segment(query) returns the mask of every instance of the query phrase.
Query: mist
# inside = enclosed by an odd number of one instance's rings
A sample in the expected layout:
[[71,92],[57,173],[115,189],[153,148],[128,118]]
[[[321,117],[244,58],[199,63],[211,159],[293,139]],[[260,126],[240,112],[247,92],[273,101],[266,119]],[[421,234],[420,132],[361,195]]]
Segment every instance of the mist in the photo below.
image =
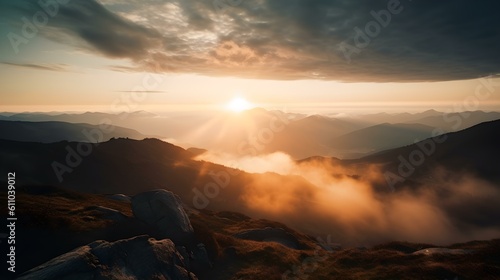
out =
[[[240,210],[252,216],[280,221],[294,228],[315,236],[330,236],[337,242],[346,246],[361,246],[396,240],[400,241],[433,243],[442,245],[471,240],[497,238],[500,234],[500,205],[500,189],[467,173],[455,174],[443,168],[439,168],[429,175],[427,180],[416,186],[402,186],[395,192],[381,191],[375,187],[385,184],[380,167],[375,165],[360,167],[346,166],[335,160],[320,158],[297,162],[285,153],[279,152],[260,156],[250,156],[238,157],[227,154],[206,153],[196,158],[237,168],[252,173],[260,173],[261,176],[252,176],[251,181],[242,186],[238,199],[244,202]],[[304,179],[309,183],[304,185]]]

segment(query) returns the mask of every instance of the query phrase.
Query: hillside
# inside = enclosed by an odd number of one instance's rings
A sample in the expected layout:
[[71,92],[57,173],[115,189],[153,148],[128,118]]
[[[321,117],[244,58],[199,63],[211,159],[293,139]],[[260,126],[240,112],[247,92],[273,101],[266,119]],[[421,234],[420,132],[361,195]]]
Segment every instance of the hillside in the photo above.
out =
[[[233,212],[196,211],[186,207],[197,238],[205,245],[212,267],[197,270],[196,275],[200,280],[211,279],[231,280],[242,279],[297,279],[294,277],[316,279],[494,279],[500,274],[499,258],[500,246],[499,240],[469,242],[441,247],[442,253],[433,254],[422,252],[436,250],[436,245],[402,242],[391,242],[369,247],[351,248],[342,248],[332,242],[328,236],[311,237],[293,230],[282,224],[267,220],[255,219]],[[19,265],[17,275],[64,253],[99,239],[114,241],[145,234],[154,236],[150,229],[134,218],[130,202],[112,200],[109,196],[85,194],[48,186],[27,186],[19,189],[19,200],[24,202],[19,207],[18,239],[20,243],[17,250]],[[234,234],[264,228],[282,229],[292,239],[299,243],[300,248],[294,249],[272,241],[260,241],[240,239]],[[96,210],[96,206],[117,210],[125,216],[124,220],[115,220],[104,217],[102,213]],[[4,204],[6,197],[2,193],[0,200]]]
[[429,137],[434,128],[432,127],[420,124],[394,124],[385,123],[373,126],[354,131],[335,138],[331,142],[331,146],[339,156],[346,157],[358,155],[368,154],[384,150],[398,147],[412,143],[418,139],[422,140]]
[[[393,172],[397,175],[399,167],[404,160],[408,161],[415,170],[410,178],[421,178],[432,173],[433,170],[440,167],[457,172],[464,172],[471,173],[485,179],[496,183],[500,183],[500,168],[497,162],[500,157],[500,120],[485,122],[461,131],[450,133],[427,139],[411,145],[385,151],[356,160],[350,161],[348,163],[381,164],[384,170]],[[422,153],[422,159],[419,158]]]
[[94,142],[102,142],[107,141],[112,138],[124,137],[134,139],[143,139],[146,137],[137,131],[123,127],[108,125],[96,125],[81,123],[71,123],[55,121],[27,122],[29,121],[4,121],[0,120],[0,139],[18,141],[47,143],[63,141]]

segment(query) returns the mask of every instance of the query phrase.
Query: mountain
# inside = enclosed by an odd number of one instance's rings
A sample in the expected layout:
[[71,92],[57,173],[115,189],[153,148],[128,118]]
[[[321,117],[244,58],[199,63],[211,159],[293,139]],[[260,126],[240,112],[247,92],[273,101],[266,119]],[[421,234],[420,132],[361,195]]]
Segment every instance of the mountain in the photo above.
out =
[[350,163],[376,164],[383,166],[383,170],[401,176],[399,169],[410,171],[402,173],[411,173],[410,177],[414,179],[428,177],[436,169],[443,167],[459,174],[462,172],[474,174],[480,178],[488,180],[496,184],[500,184],[500,168],[498,164],[498,159],[500,156],[500,120],[495,120],[476,125],[461,131],[449,133],[426,139],[417,143],[398,148],[385,151],[356,160],[346,161]]
[[[0,140],[0,172],[17,172],[24,175],[18,178],[19,184],[48,184],[88,193],[122,193],[130,195],[154,189],[165,188],[179,195],[185,203],[215,210],[231,209],[246,213],[250,212],[248,204],[242,202],[246,188],[255,185],[254,181],[270,186],[279,182],[307,189],[312,188],[312,184],[299,176],[284,176],[272,173],[266,174],[252,174],[232,168],[208,162],[194,160],[195,154],[174,145],[155,139],[134,140],[120,138],[97,144],[76,142],[36,143]],[[221,193],[214,197],[211,192]]]
[[[80,114],[35,113],[3,114],[3,119],[27,121],[59,121],[75,123],[87,123],[97,125],[104,120],[116,126],[120,126],[135,130],[144,135],[153,135],[185,147],[196,147],[216,152],[229,153],[238,156],[250,156],[273,153],[279,151],[289,154],[296,159],[318,156],[331,156],[345,158],[357,158],[386,149],[413,143],[414,139],[422,139],[429,136],[429,127],[438,128],[448,132],[460,130],[482,122],[500,118],[500,113],[479,111],[447,114],[433,110],[412,114],[408,113],[392,114],[385,113],[344,117],[331,117],[319,115],[306,115],[254,108],[240,113],[207,111],[195,115],[187,112],[179,112],[161,115],[140,111],[128,113],[114,114],[91,112]],[[71,138],[79,141],[85,139]]]
[[[321,157],[310,158],[311,165],[306,161],[299,162],[298,171],[305,167],[304,172],[281,175],[274,173],[248,173],[237,169],[203,161],[194,160],[195,153],[156,139],[135,140],[129,139],[115,139],[97,144],[76,142],[36,143],[0,140],[0,173],[15,172],[19,175],[18,184],[48,184],[88,193],[123,193],[129,195],[160,188],[169,190],[179,195],[183,202],[196,208],[220,211],[229,210],[276,220],[304,230],[315,229],[334,232],[339,239],[348,240],[353,233],[343,231],[343,227],[334,221],[327,223],[321,218],[313,219],[322,209],[317,201],[326,196],[337,199],[325,190],[338,186],[364,185],[368,188],[375,185],[375,191],[382,196],[389,190],[387,181],[380,182],[372,177],[383,177],[389,172],[394,175],[390,179],[397,182],[393,189],[399,190],[401,186],[435,186],[439,188],[440,181],[433,177],[439,168],[447,170],[448,186],[465,174],[470,174],[483,181],[497,186],[500,182],[500,171],[496,160],[500,158],[499,135],[500,120],[480,124],[463,131],[447,134],[438,138],[432,138],[407,146],[386,151],[356,160],[331,160],[324,164],[317,164]],[[460,209],[452,208],[449,215],[458,221],[469,215],[461,210],[471,200],[467,209],[475,209],[476,213],[483,213],[480,217],[474,217],[469,224],[476,225],[497,226],[498,219],[492,214],[484,217],[484,213],[498,213],[496,203],[490,202],[498,196],[490,194],[487,198],[482,198],[480,207],[477,199],[461,197]],[[435,195],[444,198],[450,197],[454,187],[450,187]],[[380,241],[380,236],[374,234],[370,236],[362,235],[365,242]],[[412,169],[409,175],[399,172],[401,164],[407,169]],[[276,210],[283,207],[287,209],[286,214]],[[419,163],[408,167],[406,161]],[[435,207],[445,207],[444,203]],[[312,174],[310,168],[316,168]],[[305,208],[299,205],[310,205]]]
[[500,119],[500,113],[498,112],[469,111],[464,112],[456,113],[455,112],[449,113],[441,113],[440,115],[432,116],[428,116],[418,119],[412,120],[412,122],[430,126],[441,129],[448,132],[452,132],[465,129],[477,124],[484,122],[489,121]]
[[313,115],[295,121],[291,121],[285,126],[283,130],[274,134],[273,141],[266,145],[262,152],[267,153],[271,153],[277,151],[282,151],[297,159],[318,155],[336,155],[333,150],[330,143],[331,139],[367,126],[365,123],[352,120],[348,120],[332,118],[319,115]]
[[423,112],[415,113],[397,113],[389,114],[391,113],[386,113],[366,114],[355,117],[364,121],[369,122],[373,124],[388,123],[394,124],[395,123],[401,123],[405,122],[414,123],[419,123],[415,120],[421,119],[426,117],[430,117],[437,116],[437,117],[442,116],[443,113],[432,109]]
[[145,135],[156,135],[175,143],[182,143],[185,147],[192,146],[214,151],[230,153],[238,156],[272,153],[278,151],[286,152],[296,158],[302,158],[317,155],[331,155],[328,143],[331,138],[368,126],[364,123],[356,120],[347,120],[331,118],[317,115],[312,116],[276,111],[269,111],[259,107],[236,114],[231,112],[206,112],[196,115],[184,113],[178,113],[161,116],[149,114],[145,112],[135,112],[128,114],[85,113],[81,114],[52,114],[26,113],[10,115],[3,114],[8,120],[37,121],[62,121],[66,122],[98,124],[103,120],[107,120],[114,125],[121,126],[136,130]]
[[343,158],[350,157],[355,157],[358,155],[364,155],[388,149],[410,144],[420,139],[421,140],[427,138],[432,135],[433,127],[419,124],[394,124],[385,123],[373,126],[372,126],[351,132],[335,138],[331,142],[331,147],[336,151],[336,155]]
[[124,119],[125,114],[127,118],[137,118],[141,117],[146,118],[151,118],[157,115],[143,111],[134,111],[136,112],[116,114],[97,112],[73,113],[62,113],[58,112],[48,113],[38,112],[28,113],[17,113],[11,114],[3,113],[1,114],[9,120],[26,121],[38,122],[45,121],[57,121],[75,123],[86,123],[98,125],[104,120],[108,119],[115,123],[120,119]]
[[102,142],[107,141],[112,138],[123,137],[134,139],[144,139],[145,136],[134,130],[117,126],[103,125],[95,125],[80,123],[71,123],[52,121],[31,122],[25,121],[4,121],[0,120],[0,139],[22,141],[48,143],[66,140],[67,141],[94,142]]

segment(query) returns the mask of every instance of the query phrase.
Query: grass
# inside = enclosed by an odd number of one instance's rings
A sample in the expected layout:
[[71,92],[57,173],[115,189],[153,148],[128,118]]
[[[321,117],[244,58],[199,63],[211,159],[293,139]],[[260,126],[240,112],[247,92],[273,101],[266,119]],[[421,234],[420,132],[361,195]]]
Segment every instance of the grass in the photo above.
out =
[[[465,255],[411,255],[415,251],[435,246],[428,244],[401,242],[390,242],[365,249],[347,248],[332,252],[317,249],[317,245],[312,238],[291,229],[282,224],[268,220],[254,219],[238,213],[188,210],[197,239],[204,244],[214,265],[212,270],[196,273],[200,279],[267,279],[461,279],[500,279],[500,239],[485,241],[474,241],[448,246],[452,248],[473,250],[473,253]],[[133,217],[130,203],[111,200],[103,195],[84,194],[48,186],[23,187],[17,190],[17,207],[16,211],[20,225],[18,241],[22,241],[19,250],[19,256],[30,256],[20,263],[26,265],[22,270],[27,270],[67,251],[86,244],[97,239],[105,239],[111,241],[147,233],[149,229],[133,219],[120,224],[102,218],[98,211],[92,210],[92,206],[103,206],[117,210],[129,217]],[[291,234],[299,241],[301,250],[295,250],[273,242],[259,242],[234,238],[234,234],[245,230],[265,228],[266,227],[279,227]],[[0,194],[0,201],[4,206],[6,202],[6,194]]]

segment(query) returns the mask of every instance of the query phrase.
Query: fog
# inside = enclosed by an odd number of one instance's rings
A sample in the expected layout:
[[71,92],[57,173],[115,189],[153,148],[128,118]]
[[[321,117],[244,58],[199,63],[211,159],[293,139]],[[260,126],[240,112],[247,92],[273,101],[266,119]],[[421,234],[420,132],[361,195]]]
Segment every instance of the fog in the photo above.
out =
[[[379,166],[371,165],[362,168],[342,165],[337,161],[318,158],[298,163],[285,153],[276,153],[260,156],[251,156],[237,157],[226,154],[205,153],[197,159],[210,161],[254,173],[264,173],[260,176],[253,176],[250,182],[243,186],[239,199],[244,203],[239,210],[252,216],[280,221],[292,227],[313,235],[329,235],[342,245],[369,245],[392,240],[446,244],[471,240],[498,238],[500,234],[500,189],[467,173],[453,174],[444,169],[437,169],[423,182],[418,186],[407,187],[403,185],[393,192],[387,186],[387,191],[376,191],[374,186],[386,184]],[[311,184],[305,184],[299,178],[303,178]]]

